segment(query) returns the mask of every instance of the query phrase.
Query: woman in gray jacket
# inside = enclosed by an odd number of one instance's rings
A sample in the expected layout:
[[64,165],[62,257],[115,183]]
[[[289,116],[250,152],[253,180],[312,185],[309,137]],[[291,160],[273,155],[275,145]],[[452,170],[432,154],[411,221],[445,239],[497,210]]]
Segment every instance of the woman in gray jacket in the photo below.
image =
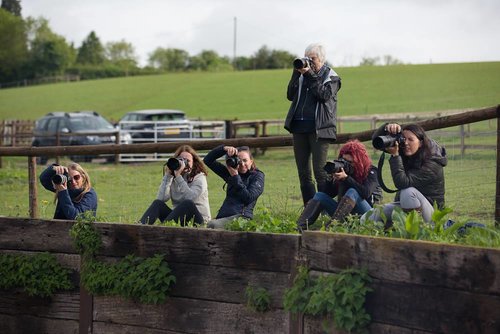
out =
[[[153,224],[158,218],[161,222],[173,220],[183,225],[192,220],[197,225],[205,223],[211,219],[210,209],[208,196],[207,175],[207,170],[203,162],[192,147],[188,145],[182,145],[176,151],[174,155],[175,159],[171,159],[167,162],[162,181],[157,195],[157,199],[153,201],[140,220],[141,224]],[[172,203],[172,209],[166,203],[170,199]]]

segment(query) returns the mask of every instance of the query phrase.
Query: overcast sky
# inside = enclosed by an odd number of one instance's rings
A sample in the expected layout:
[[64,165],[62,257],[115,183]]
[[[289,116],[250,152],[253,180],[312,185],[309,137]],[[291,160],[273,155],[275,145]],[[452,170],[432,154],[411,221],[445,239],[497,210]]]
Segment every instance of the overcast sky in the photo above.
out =
[[21,0],[22,16],[43,17],[47,19],[53,31],[63,36],[78,48],[91,31],[95,31],[102,43],[125,40],[134,46],[141,65],[146,65],[149,54],[158,47],[184,49],[192,56],[203,50],[215,50],[219,55],[234,56],[234,22],[236,17],[236,56],[252,56],[263,44],[272,49],[286,50],[296,55],[302,55],[306,46],[314,42],[324,43],[327,50],[327,60],[335,66],[357,66],[362,58],[390,55],[406,63],[431,63],[493,61],[500,61],[500,0],[321,0],[317,1],[293,0],[182,0]]

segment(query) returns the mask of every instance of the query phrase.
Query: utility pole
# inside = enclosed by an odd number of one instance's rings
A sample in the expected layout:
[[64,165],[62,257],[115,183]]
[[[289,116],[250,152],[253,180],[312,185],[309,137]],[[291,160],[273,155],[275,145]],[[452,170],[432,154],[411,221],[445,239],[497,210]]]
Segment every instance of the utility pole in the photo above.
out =
[[234,17],[234,26],[233,49],[233,69],[236,70],[236,54],[237,36],[237,17]]

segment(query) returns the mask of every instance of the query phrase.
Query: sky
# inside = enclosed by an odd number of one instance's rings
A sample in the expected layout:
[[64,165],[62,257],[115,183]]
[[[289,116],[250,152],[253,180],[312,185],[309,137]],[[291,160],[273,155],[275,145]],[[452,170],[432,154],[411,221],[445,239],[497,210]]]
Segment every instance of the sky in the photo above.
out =
[[183,49],[193,56],[204,50],[214,50],[221,56],[251,56],[264,45],[273,50],[284,50],[301,57],[308,44],[321,42],[326,48],[328,62],[334,66],[357,66],[362,59],[389,55],[405,63],[417,64],[434,63],[500,61],[500,0],[312,0],[308,1],[294,0],[139,0],[21,0],[23,17],[43,17],[49,20],[49,25],[53,31],[78,47],[91,31],[95,31],[102,43],[124,41],[133,44],[140,65],[146,66],[149,54],[159,47]]

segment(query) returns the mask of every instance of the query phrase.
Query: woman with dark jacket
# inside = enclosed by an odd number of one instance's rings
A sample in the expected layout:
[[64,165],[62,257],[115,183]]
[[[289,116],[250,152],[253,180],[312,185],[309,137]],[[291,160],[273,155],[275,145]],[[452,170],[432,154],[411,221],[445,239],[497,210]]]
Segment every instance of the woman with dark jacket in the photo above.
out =
[[[249,148],[245,146],[237,148],[230,146],[224,146],[222,145],[215,148],[205,156],[204,162],[209,168],[226,182],[226,196],[216,218],[208,223],[208,228],[224,228],[228,223],[237,218],[242,217],[249,219],[253,219],[253,210],[256,204],[257,199],[264,192],[264,181],[265,177],[263,172],[257,169]],[[226,165],[216,160],[226,155]]]
[[[351,213],[355,213],[361,215],[368,211],[372,208],[374,203],[380,202],[382,198],[382,190],[378,184],[377,175],[377,168],[373,166],[369,156],[364,145],[356,139],[348,142],[342,146],[339,152],[339,159],[326,165],[325,169],[331,169],[331,181],[326,183],[325,192],[317,192],[307,205],[297,222],[299,230],[305,229],[316,221],[320,213],[324,210],[331,216],[332,221],[342,222],[347,215]],[[333,199],[337,196],[337,200]]]
[[70,163],[67,167],[54,164],[50,166],[42,172],[39,178],[41,183],[45,189],[56,193],[55,201],[57,202],[54,219],[61,219],[74,220],[81,214],[88,211],[95,216],[98,202],[96,193],[92,187],[89,175],[78,163]]
[[287,88],[287,99],[292,102],[285,120],[285,129],[292,133],[294,154],[297,167],[301,193],[304,205],[316,194],[316,188],[313,182],[311,168],[311,156],[312,158],[312,168],[318,191],[323,191],[326,183],[327,176],[323,168],[326,162],[329,143],[336,141],[337,103],[337,94],[341,86],[341,80],[335,71],[326,65],[326,59],[325,48],[319,44],[311,44],[304,50],[307,61],[303,67],[294,69]]
[[[151,203],[140,219],[140,224],[154,224],[158,218],[161,222],[168,221],[175,221],[183,225],[190,221],[198,225],[204,224],[211,219],[208,194],[207,175],[207,170],[201,159],[193,148],[188,145],[182,145],[177,148],[173,158],[167,162],[163,177],[157,194],[157,198]],[[171,200],[171,208],[165,203]]]
[[[375,132],[373,138],[386,135],[395,136],[401,136],[401,141],[395,140],[394,145],[384,149],[391,155],[389,161],[392,178],[397,191],[394,203],[388,204],[383,207],[384,214],[390,222],[393,208],[398,205],[405,211],[415,210],[421,213],[425,222],[430,222],[434,210],[433,206],[435,202],[438,208],[443,208],[445,204],[445,187],[444,168],[447,164],[446,150],[435,141],[429,138],[421,126],[414,124],[410,124],[402,127],[398,124],[392,123],[383,126]],[[380,220],[380,213],[376,209],[370,220]]]

